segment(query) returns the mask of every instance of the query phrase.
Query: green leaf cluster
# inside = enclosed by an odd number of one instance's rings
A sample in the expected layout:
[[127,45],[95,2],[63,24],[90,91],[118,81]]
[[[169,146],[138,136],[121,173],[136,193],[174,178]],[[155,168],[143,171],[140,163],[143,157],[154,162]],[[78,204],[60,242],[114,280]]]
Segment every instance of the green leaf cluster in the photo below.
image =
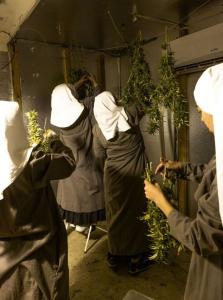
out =
[[160,73],[160,79],[159,84],[155,87],[151,77],[149,65],[145,59],[143,48],[141,47],[142,43],[141,39],[138,37],[135,43],[129,47],[129,51],[131,59],[130,75],[126,85],[122,93],[121,104],[125,105],[129,105],[133,103],[148,116],[148,133],[153,134],[160,129],[160,122],[163,117],[163,108],[170,110],[173,114],[173,123],[178,130],[181,126],[188,125],[188,121],[187,102],[182,92],[174,71],[174,58],[173,54],[170,50],[168,42],[163,45],[163,54],[161,60],[159,69]]
[[149,66],[145,58],[144,52],[141,46],[140,38],[138,38],[133,46],[129,47],[129,51],[131,59],[131,66],[130,75],[127,83],[122,93],[121,102],[124,106],[132,103],[136,103],[139,109],[145,111],[151,106],[151,101],[150,97],[152,92],[155,88],[151,78]]
[[39,145],[40,150],[47,152],[49,151],[49,140],[44,138],[44,134],[45,130],[42,129],[39,124],[39,119],[38,112],[34,110],[32,110],[25,113],[25,114],[27,118],[27,124],[28,138],[30,146],[34,146]]
[[28,121],[27,126],[28,134],[28,138],[30,145],[30,146],[37,145],[42,141],[43,131],[39,124],[38,119],[38,115],[37,111],[33,110],[30,111],[25,113],[26,116]]
[[[141,219],[148,225],[148,236],[150,244],[150,248],[152,252],[151,256],[149,258],[156,261],[160,263],[168,263],[168,256],[170,249],[177,249],[178,254],[184,247],[174,238],[170,235],[170,231],[168,223],[166,217],[160,209],[149,199],[147,205],[147,210],[144,215]],[[173,172],[171,178],[164,176],[163,177],[162,191],[175,207],[177,207],[177,202],[175,196],[175,183],[176,177]],[[152,169],[152,163],[149,163],[145,170],[145,179],[152,183],[156,182],[155,181],[155,176]]]
[[177,81],[174,69],[174,56],[169,47],[168,43],[164,43],[162,47],[163,49],[163,53],[159,69],[160,73],[160,79],[159,83],[153,93],[151,97],[154,103],[156,103],[156,107],[161,106],[165,108],[170,110],[173,114],[174,124],[178,130],[181,126],[188,125],[188,113],[186,104],[187,102],[182,92],[178,81]]

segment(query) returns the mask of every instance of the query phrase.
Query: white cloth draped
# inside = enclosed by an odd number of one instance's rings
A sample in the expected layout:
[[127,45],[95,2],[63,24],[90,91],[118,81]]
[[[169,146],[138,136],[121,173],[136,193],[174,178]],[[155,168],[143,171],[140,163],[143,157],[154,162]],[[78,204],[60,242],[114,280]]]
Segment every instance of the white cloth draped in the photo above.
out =
[[199,79],[195,87],[194,94],[195,100],[198,106],[205,112],[212,115],[213,119],[214,127],[215,145],[216,153],[217,182],[218,190],[219,206],[219,210],[221,218],[223,225],[223,63],[222,63],[206,69]]
[[123,107],[119,106],[116,105],[115,100],[113,96],[110,92],[106,91],[101,93],[97,96],[95,98],[94,108],[94,112],[95,118],[98,123],[98,125],[107,141],[108,140],[113,139],[117,131],[120,132],[124,132],[130,129],[131,128],[127,122],[128,118],[128,117]]
[[4,199],[3,192],[7,187],[13,183],[13,182],[22,171],[27,163],[31,155],[32,149],[29,145],[23,121],[22,115],[20,111],[19,106],[17,102],[0,100],[0,200]]
[[52,125],[62,128],[65,128],[71,126],[79,117],[83,111],[84,109],[84,105],[82,104],[75,98],[70,89],[66,84],[61,84],[57,86],[56,86],[53,91],[51,97],[51,117],[50,121]]

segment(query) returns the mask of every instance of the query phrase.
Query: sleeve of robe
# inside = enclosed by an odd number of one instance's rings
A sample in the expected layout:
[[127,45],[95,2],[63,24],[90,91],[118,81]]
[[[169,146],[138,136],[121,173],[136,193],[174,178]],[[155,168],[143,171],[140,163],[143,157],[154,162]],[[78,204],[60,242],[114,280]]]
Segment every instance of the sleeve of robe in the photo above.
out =
[[182,163],[182,168],[178,171],[177,172],[178,178],[181,179],[195,181],[200,182],[203,176],[204,172],[205,169],[207,165],[205,164],[194,164],[186,162],[184,163]]
[[128,120],[130,124],[130,125],[135,126],[139,125],[140,120],[141,120],[144,115],[144,112],[139,110],[135,104],[132,104],[128,106],[124,106],[125,112],[126,112],[128,116]]
[[40,188],[46,186],[50,180],[54,180],[61,179],[65,178],[71,175],[75,168],[75,161],[73,155],[72,150],[64,145],[61,141],[57,140],[51,143],[49,153],[45,153],[42,151],[34,151],[32,160],[30,162],[32,177],[32,181],[35,187],[36,188]]
[[215,186],[212,191],[206,193],[199,202],[198,210],[196,218],[192,219],[182,214],[178,211],[174,210],[169,214],[168,218],[168,222],[170,226],[170,231],[171,235],[172,235],[189,249],[194,252],[201,256],[207,257],[210,255],[218,255],[219,253],[223,253],[223,230],[219,213],[218,208],[218,203],[217,186]]
[[16,179],[4,192],[4,200],[0,201],[0,214],[1,218],[0,223],[0,238],[8,237],[12,238],[22,236],[26,236],[46,231],[54,232],[55,228],[53,224],[57,218],[51,210],[55,203],[53,193],[50,184],[50,180],[67,177],[72,173],[75,168],[75,161],[71,150],[58,140],[56,140],[50,144],[50,150],[47,154],[37,147],[33,149],[29,162],[22,172]]

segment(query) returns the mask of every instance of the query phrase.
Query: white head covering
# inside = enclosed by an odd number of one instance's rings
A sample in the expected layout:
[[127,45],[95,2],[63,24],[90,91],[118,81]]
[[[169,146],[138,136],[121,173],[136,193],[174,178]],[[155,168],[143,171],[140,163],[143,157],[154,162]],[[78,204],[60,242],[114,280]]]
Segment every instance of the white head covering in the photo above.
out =
[[128,118],[124,108],[116,105],[113,95],[109,92],[106,91],[99,94],[99,95],[95,97],[94,110],[94,114],[100,128],[102,132],[106,139],[107,140],[108,140],[112,139],[115,135],[117,131],[121,132],[125,132],[131,128],[127,122]]
[[219,209],[222,223],[223,225],[223,63],[214,66],[209,68],[203,72],[196,85],[194,92],[195,101],[202,111],[212,115],[214,124],[215,147],[216,151],[216,157],[217,179],[218,192],[219,204]]
[[61,84],[57,86],[56,86],[53,91],[51,97],[51,119],[50,121],[52,125],[62,128],[68,127],[72,125],[79,117],[83,111],[84,109],[84,105],[78,102],[78,101],[73,95],[70,88],[65,84]]
[[20,111],[19,106],[17,102],[8,101],[4,101],[0,100],[0,200],[4,199],[3,198],[3,192],[17,177],[21,173],[28,161],[32,151],[32,147],[30,147],[28,142],[24,125],[22,115]]

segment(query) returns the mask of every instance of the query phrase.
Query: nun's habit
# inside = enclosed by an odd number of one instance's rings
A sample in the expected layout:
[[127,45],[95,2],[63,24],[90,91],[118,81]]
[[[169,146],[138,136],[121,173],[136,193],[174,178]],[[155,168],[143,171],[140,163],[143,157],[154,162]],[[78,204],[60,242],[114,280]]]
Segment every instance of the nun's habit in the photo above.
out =
[[23,300],[46,300],[50,299],[59,300],[69,300],[69,288],[67,254],[67,241],[65,228],[59,212],[57,203],[50,185],[50,180],[64,178],[72,173],[75,167],[72,152],[57,139],[50,144],[50,153],[46,154],[38,149],[38,145],[33,149],[28,146],[26,134],[18,104],[10,101],[0,101],[0,227],[0,299]]
[[94,128],[94,153],[104,170],[104,182],[107,222],[108,222],[108,243],[109,251],[112,255],[129,256],[139,255],[148,251],[147,236],[147,229],[145,223],[140,220],[146,210],[146,199],[144,193],[144,189],[143,176],[145,168],[146,160],[143,141],[139,127],[139,115],[134,106],[127,109],[117,106],[114,98],[110,92],[104,92],[95,97],[94,114],[98,124]]
[[214,156],[207,166],[193,166],[186,163],[183,169],[184,178],[194,179],[200,182],[197,190],[195,194],[195,199],[198,204],[198,211],[195,219],[191,219],[174,210],[168,215],[168,221],[173,235],[192,251],[192,256],[188,276],[184,299],[187,300],[223,300],[223,197],[223,107],[223,63],[209,68],[202,74],[197,83],[194,91],[195,101],[202,111],[212,115],[214,123],[214,130],[216,153],[216,159]]
[[76,92],[72,85],[61,84],[55,87],[52,93],[51,102],[51,124],[60,128],[60,135],[61,141],[71,149],[75,158],[76,164],[76,168],[70,177],[59,181],[57,193],[57,200],[62,212],[63,218],[69,223],[76,225],[89,225],[97,223],[98,221],[105,220],[104,198],[103,185],[103,176],[101,172],[95,164],[92,150],[93,143],[92,126],[95,121],[93,117],[93,111],[94,97],[86,98],[80,102],[75,98]]

